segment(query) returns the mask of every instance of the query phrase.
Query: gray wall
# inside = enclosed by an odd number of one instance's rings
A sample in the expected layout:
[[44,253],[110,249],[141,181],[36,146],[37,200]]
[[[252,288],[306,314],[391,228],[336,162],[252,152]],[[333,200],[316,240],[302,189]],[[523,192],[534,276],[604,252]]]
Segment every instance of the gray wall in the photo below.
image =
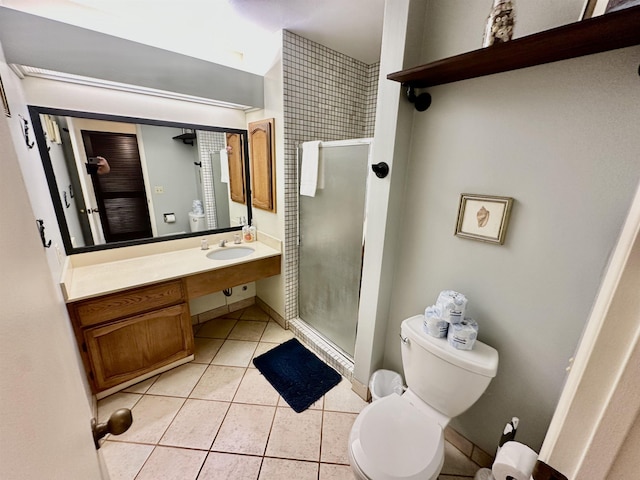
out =
[[[174,141],[172,137],[182,134],[182,130],[177,128],[141,125],[142,141],[147,163],[147,168],[154,208],[158,235],[190,231],[188,214],[192,209],[192,203],[196,196],[198,182],[196,177],[197,171],[194,162],[198,161],[198,153],[197,146],[188,145],[179,140]],[[163,213],[174,213],[176,217],[176,223],[170,224],[164,223]],[[158,195],[154,190],[155,185],[164,187],[164,193]]]
[[[637,70],[640,47],[633,48],[432,88],[433,104],[427,112],[415,113],[399,252],[388,324],[384,366],[401,370],[400,346],[397,335],[402,319],[421,312],[436,300],[439,290],[455,289],[469,296],[469,314],[480,323],[479,339],[500,352],[499,372],[484,396],[467,412],[452,421],[452,427],[493,455],[503,426],[513,415],[521,418],[518,440],[539,450],[563,384],[568,363],[577,346],[607,264],[640,177],[639,96]],[[499,246],[453,236],[460,193],[512,196],[515,200],[505,245]],[[432,1],[425,26],[425,52],[433,58],[435,44],[446,50],[447,36],[465,35],[457,20],[461,2]],[[487,12],[465,9],[467,22],[470,16],[482,24]],[[449,19],[448,30],[432,23]]]

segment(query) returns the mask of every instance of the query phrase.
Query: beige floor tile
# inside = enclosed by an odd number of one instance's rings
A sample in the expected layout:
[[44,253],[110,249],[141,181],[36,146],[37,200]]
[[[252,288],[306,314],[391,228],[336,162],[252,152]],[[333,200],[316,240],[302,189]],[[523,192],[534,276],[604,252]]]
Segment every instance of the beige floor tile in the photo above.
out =
[[246,308],[242,311],[240,318],[243,320],[252,320],[269,321],[270,318],[268,314],[263,311],[260,307],[256,305],[251,306]]
[[368,403],[366,402],[352,390],[350,382],[346,379],[342,378],[341,382],[335,387],[325,394],[324,399],[325,401],[324,408],[326,410],[342,412],[359,413]]
[[199,471],[206,457],[206,451],[190,450],[177,448],[163,447],[156,447],[137,477],[136,480],[196,480]]
[[128,431],[116,437],[110,437],[114,440],[154,444],[158,442],[178,412],[185,400],[182,398],[146,395],[132,408],[133,423]]
[[148,390],[146,394],[182,397],[187,398],[208,366],[202,364],[188,363],[183,365],[179,366],[161,374],[154,384]]
[[257,369],[247,369],[234,398],[233,401],[237,403],[241,403],[276,406],[278,402],[279,394]]
[[224,479],[243,480],[257,480],[262,461],[262,457],[222,453],[214,452],[210,452],[198,477],[198,480],[220,480]]
[[195,337],[194,342],[195,350],[193,363],[210,364],[213,359],[219,350],[224,341],[223,339],[215,339],[200,337]]
[[294,337],[293,333],[289,330],[283,329],[279,324],[274,321],[270,321],[267,326],[260,340],[261,342],[282,343]]
[[250,368],[255,368],[255,365],[253,363],[253,359],[257,357],[278,346],[278,344],[277,343],[273,343],[259,342],[257,346],[251,361],[249,365]]
[[119,409],[124,408],[132,409],[135,405],[142,397],[143,395],[123,392],[118,392],[98,401],[98,422],[100,423],[107,422],[112,413]]
[[278,408],[275,417],[269,438],[265,455],[275,457],[302,460],[319,461],[322,423],[322,412],[317,410],[307,410],[299,414],[288,408]]
[[224,316],[224,318],[233,319],[240,319],[244,311],[244,309],[239,309],[241,310],[237,310],[230,312],[226,313]]
[[243,377],[245,370],[244,368],[209,365],[190,395],[190,398],[231,402]]
[[254,342],[237,340],[226,340],[214,358],[212,364],[218,365],[242,367],[247,367],[253,357],[258,342]]
[[160,441],[161,445],[198,449],[209,450],[227,411],[230,403],[193,399],[188,399],[182,407]]
[[216,318],[201,325],[196,335],[197,337],[201,337],[225,339],[238,320],[227,318]]
[[123,392],[130,393],[134,393],[143,394],[147,392],[151,385],[155,382],[159,375],[154,376],[141,382],[135,384],[123,390]]
[[445,442],[445,459],[441,475],[474,476],[477,471],[480,467],[463,454],[461,451],[448,442]]
[[236,340],[259,341],[267,325],[267,321],[239,320],[226,338]]
[[106,441],[101,446],[101,450],[111,480],[133,480],[136,476],[154,449],[153,445],[147,445]]
[[275,411],[275,407],[238,404],[232,404],[225,418],[211,449],[213,451],[254,455],[263,455],[265,450],[270,429]]
[[325,464],[321,463],[320,468],[319,480],[357,480],[350,466],[340,465]]
[[285,479],[306,480],[317,480],[318,474],[318,463],[271,458],[265,458],[262,465],[259,480],[281,480]]
[[358,414],[349,413],[329,412],[325,411],[323,415],[322,439],[321,450],[321,462],[334,463],[348,465],[348,439],[351,428]]
[[[321,397],[320,399],[311,405],[308,409],[313,410],[321,410],[323,409],[324,401],[324,397]],[[278,403],[278,407],[282,407],[291,408],[290,406],[282,396],[279,399]]]

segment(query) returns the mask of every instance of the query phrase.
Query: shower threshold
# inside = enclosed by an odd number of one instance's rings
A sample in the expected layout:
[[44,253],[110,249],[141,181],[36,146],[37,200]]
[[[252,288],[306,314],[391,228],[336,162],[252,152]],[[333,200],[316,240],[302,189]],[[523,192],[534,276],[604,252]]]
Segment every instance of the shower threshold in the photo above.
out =
[[352,381],[354,363],[352,358],[315,329],[299,318],[296,318],[288,321],[288,327],[300,341],[317,355],[326,363],[337,371],[350,382]]

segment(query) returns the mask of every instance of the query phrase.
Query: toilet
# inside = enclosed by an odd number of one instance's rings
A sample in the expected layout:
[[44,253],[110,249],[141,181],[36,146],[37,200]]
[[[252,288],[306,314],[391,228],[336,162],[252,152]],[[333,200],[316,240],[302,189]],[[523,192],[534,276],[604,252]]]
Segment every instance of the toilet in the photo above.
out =
[[200,213],[188,212],[189,220],[190,232],[198,232],[207,230],[205,215],[204,213]]
[[350,433],[348,451],[350,463],[356,478],[363,480],[435,480],[442,469],[444,458],[444,429],[451,419],[459,415],[471,407],[485,391],[497,371],[498,353],[495,349],[477,340],[472,350],[458,350],[449,345],[446,338],[437,338],[427,335],[423,330],[423,314],[403,320],[401,327],[401,353],[407,388],[402,395],[394,393],[373,402],[364,408],[355,420]]

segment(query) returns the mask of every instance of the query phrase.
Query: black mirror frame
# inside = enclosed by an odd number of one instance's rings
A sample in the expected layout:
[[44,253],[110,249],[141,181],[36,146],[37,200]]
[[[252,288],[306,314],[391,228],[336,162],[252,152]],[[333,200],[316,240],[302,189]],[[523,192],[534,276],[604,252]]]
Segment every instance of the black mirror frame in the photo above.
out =
[[30,105],[28,107],[34,133],[38,147],[49,190],[66,254],[70,255],[168,241],[217,233],[222,233],[241,230],[240,226],[156,237],[144,239],[115,242],[83,247],[73,247],[62,203],[57,193],[58,187],[47,146],[46,139],[40,118],[40,114],[120,122],[189,129],[226,133],[235,133],[243,135],[247,221],[251,224],[252,215],[250,183],[250,169],[248,139],[248,130],[192,124],[169,121],[87,112],[76,111]]

